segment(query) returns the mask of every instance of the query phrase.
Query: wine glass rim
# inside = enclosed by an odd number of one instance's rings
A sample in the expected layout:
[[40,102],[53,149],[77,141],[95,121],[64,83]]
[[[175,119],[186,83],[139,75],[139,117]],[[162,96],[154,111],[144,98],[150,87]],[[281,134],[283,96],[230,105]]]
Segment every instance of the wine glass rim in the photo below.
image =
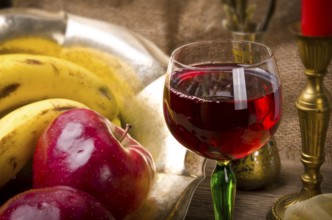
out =
[[[221,42],[228,43],[243,43],[257,45],[266,49],[268,55],[266,58],[259,62],[252,64],[241,64],[241,67],[246,69],[247,68],[254,68],[266,63],[273,58],[274,55],[272,50],[271,49],[271,48],[264,44],[253,41],[243,40],[205,40],[201,41],[198,41],[185,44],[175,49],[172,53],[170,57],[171,61],[178,64],[187,69],[193,69],[198,70],[202,68],[200,67],[185,64],[175,59],[174,56],[178,51],[184,48],[194,45],[206,44],[217,43],[223,43]],[[221,67],[212,66],[210,67],[204,67],[205,71],[207,69],[211,69],[211,70],[215,69],[219,69]]]

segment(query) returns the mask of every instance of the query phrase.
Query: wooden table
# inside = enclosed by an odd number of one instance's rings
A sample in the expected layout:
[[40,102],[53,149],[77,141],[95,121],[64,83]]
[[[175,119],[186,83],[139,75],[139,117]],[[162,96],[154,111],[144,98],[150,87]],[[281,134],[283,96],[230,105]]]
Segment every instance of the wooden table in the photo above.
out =
[[[234,220],[262,220],[266,219],[266,215],[276,200],[285,195],[300,192],[302,185],[300,178],[303,172],[303,166],[300,161],[282,160],[282,166],[280,175],[277,181],[270,186],[260,190],[248,191],[237,190],[234,215]],[[209,220],[214,220],[212,202],[209,185],[210,178],[214,165],[213,161],[208,161],[206,172],[207,176],[197,188],[193,197],[185,220],[196,220],[200,219]],[[322,192],[325,193],[332,193],[332,163],[324,163],[321,169],[321,174],[323,175]]]

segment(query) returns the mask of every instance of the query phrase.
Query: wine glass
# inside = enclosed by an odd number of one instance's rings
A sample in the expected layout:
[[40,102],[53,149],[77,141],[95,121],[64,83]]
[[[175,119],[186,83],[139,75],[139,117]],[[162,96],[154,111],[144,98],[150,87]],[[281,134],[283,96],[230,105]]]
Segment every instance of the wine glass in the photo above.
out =
[[271,49],[262,44],[248,41],[228,41],[216,40],[210,41],[195,42],[180,47],[173,51],[168,64],[163,96],[163,108],[165,121],[172,135],[186,148],[206,158],[216,160],[216,166],[212,174],[210,183],[215,215],[215,220],[232,220],[236,187],[236,179],[230,165],[231,160],[242,158],[263,146],[276,131],[282,114],[282,100],[281,85],[276,64]]

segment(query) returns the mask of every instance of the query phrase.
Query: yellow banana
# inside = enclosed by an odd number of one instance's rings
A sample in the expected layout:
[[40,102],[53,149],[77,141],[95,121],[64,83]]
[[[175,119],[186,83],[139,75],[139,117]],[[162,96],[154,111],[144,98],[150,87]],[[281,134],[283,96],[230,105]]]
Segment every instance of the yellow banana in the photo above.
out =
[[2,42],[0,42],[0,54],[21,53],[33,54],[38,55],[44,55],[58,57],[61,52],[62,47],[56,42],[50,39],[36,36],[23,36],[25,37],[20,37],[8,39]]
[[109,85],[115,95],[120,111],[126,107],[127,100],[133,96],[142,89],[142,83],[138,76],[132,67],[117,57],[113,55],[94,48],[83,46],[77,46],[63,47],[56,42],[50,39],[36,36],[26,36],[9,39],[0,43],[0,54],[5,54],[14,53],[12,54],[22,53],[38,55],[44,55],[51,56],[67,60],[79,65],[80,65],[89,70],[102,79],[105,83]]
[[71,100],[63,99],[47,99],[40,101],[31,103],[21,107],[11,112],[0,119],[0,188],[3,186],[23,168],[33,156],[34,151],[38,138],[51,121],[61,113],[69,109],[76,108],[88,108],[85,104]]
[[126,108],[126,103],[130,97],[134,96],[142,87],[141,81],[138,77],[133,68],[118,58],[108,53],[93,48],[80,46],[74,46],[70,47],[63,47],[60,54],[60,58],[67,60],[80,65],[93,72],[99,77],[103,79],[112,89],[115,95],[120,109],[120,114],[123,108]]
[[75,100],[83,103],[111,120],[117,117],[119,113],[118,105],[114,96],[108,85],[101,79],[86,69],[73,63],[58,58],[47,56],[19,54],[10,54],[6,55],[0,55],[0,116],[5,114],[18,107],[36,101],[51,98],[63,98]]

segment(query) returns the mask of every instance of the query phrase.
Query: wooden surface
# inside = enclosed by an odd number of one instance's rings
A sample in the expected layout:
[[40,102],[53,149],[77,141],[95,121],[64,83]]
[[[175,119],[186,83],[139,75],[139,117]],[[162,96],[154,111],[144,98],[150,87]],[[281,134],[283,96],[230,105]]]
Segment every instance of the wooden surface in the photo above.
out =
[[[299,177],[303,174],[303,166],[300,162],[288,160],[282,160],[282,167],[280,175],[276,182],[269,186],[263,189],[252,191],[245,191],[237,190],[235,206],[234,220],[262,220],[266,219],[266,215],[276,200],[285,195],[298,192],[301,190],[302,184]],[[212,203],[209,186],[210,176],[214,166],[213,161],[209,161],[206,168],[206,172],[207,176],[204,180],[198,187],[193,197],[185,220],[196,220],[200,219],[209,220],[214,220]],[[324,163],[321,169],[321,174],[323,175],[322,192],[325,193],[332,193],[332,163]]]

